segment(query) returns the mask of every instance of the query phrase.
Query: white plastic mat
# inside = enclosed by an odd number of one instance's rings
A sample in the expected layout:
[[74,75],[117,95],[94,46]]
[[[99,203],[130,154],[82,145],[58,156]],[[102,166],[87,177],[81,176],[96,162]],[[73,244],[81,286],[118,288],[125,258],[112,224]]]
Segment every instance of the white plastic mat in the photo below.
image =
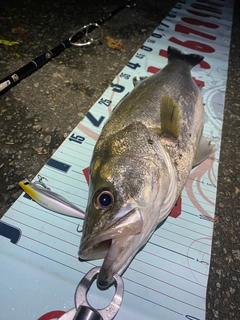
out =
[[[111,111],[121,98],[133,88],[131,78],[153,74],[167,64],[166,49],[171,45],[187,53],[203,54],[206,59],[191,71],[196,82],[203,85],[203,97],[205,104],[205,120],[204,135],[216,144],[217,150],[214,156],[193,170],[182,195],[182,201],[162,226],[156,231],[142,251],[137,255],[123,276],[125,292],[121,308],[115,319],[119,320],[132,319],[144,320],[148,319],[181,320],[179,319],[200,320],[205,319],[206,292],[209,268],[216,196],[217,177],[226,86],[233,7],[234,1],[215,0],[210,2],[197,0],[180,1],[154,31],[95,104],[41,170],[39,174],[48,179],[47,183],[51,190],[63,196],[85,211],[88,189],[86,178],[93,148],[103,125]],[[80,230],[83,222],[45,209],[27,197],[23,193],[0,221],[1,296],[0,301],[0,318],[5,320],[16,319],[39,319],[44,320],[57,319],[74,305],[73,295],[78,282],[94,266],[101,265],[101,261],[78,262],[77,255],[81,235]],[[113,287],[103,293],[93,285],[88,295],[89,301],[95,308],[102,308],[108,304],[114,292]]]

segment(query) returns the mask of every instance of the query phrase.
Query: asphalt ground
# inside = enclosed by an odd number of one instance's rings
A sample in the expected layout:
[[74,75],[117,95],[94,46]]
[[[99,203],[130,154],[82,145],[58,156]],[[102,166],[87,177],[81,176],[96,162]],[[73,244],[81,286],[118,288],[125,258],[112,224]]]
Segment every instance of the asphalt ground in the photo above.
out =
[[[104,36],[102,44],[86,48],[71,48],[66,50],[47,64],[0,97],[0,216],[2,216],[21,193],[17,183],[25,178],[32,179],[85,114],[111,83],[114,78],[128,62],[136,51],[148,37],[177,1],[173,0],[153,1],[137,0],[137,7],[127,8],[102,25]],[[212,255],[206,305],[207,307],[206,319],[240,319],[240,249],[239,245],[240,185],[240,150],[239,146],[240,112],[240,39],[239,2],[235,1],[235,5],[225,106],[221,153],[218,180],[216,210],[212,248]],[[67,1],[61,0],[54,2],[35,0],[3,0],[0,5],[0,39],[19,42],[19,44],[10,46],[0,44],[0,79],[13,72],[44,52],[56,46],[85,24],[94,22],[122,4],[125,1],[101,0],[97,2],[90,0],[86,2],[71,0]],[[106,36],[122,41],[122,50],[111,49],[107,44]]]

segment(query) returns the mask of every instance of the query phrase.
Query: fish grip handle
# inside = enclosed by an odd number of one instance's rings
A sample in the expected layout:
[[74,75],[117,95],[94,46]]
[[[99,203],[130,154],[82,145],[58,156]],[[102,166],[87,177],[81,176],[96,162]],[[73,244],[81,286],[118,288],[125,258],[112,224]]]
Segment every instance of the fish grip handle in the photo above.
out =
[[109,305],[102,309],[96,309],[92,307],[89,303],[87,299],[87,294],[92,284],[97,277],[100,271],[100,267],[95,267],[89,271],[82,279],[79,283],[76,289],[74,298],[75,302],[75,308],[72,309],[59,318],[59,320],[110,320],[114,319],[120,308],[123,298],[124,290],[124,286],[122,278],[116,273],[113,277],[114,279],[115,293]]
[[104,320],[98,311],[87,306],[80,306],[77,311],[73,319],[74,320],[81,320],[85,319],[92,320]]

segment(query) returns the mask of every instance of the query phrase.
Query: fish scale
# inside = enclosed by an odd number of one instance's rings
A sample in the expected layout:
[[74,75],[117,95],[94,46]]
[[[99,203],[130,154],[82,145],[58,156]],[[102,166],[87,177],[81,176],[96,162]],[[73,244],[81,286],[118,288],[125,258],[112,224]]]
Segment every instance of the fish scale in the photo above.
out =
[[184,187],[192,167],[205,160],[215,148],[202,135],[204,119],[204,109],[200,89],[193,81],[190,72],[191,68],[202,61],[203,57],[193,54],[186,54],[172,47],[168,47],[168,63],[161,71],[139,82],[131,92],[124,97],[116,107],[102,130],[93,152],[90,168],[90,175],[89,196],[83,228],[83,233],[78,256],[83,260],[104,258],[97,281],[99,288],[106,288],[114,282],[113,275],[117,273],[121,275],[139,250],[144,246],[160,223],[167,217]]

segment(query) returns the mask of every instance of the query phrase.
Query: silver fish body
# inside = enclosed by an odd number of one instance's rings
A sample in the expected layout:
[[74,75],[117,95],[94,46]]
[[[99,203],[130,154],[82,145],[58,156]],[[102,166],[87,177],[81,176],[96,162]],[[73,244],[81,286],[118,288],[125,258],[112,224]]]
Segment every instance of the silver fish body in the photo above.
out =
[[202,136],[204,120],[204,109],[200,89],[192,80],[190,70],[204,58],[195,54],[187,55],[176,49],[169,46],[168,51],[168,64],[159,72],[143,80],[117,105],[103,129],[94,149],[90,167],[90,180],[89,195],[79,253],[79,258],[83,260],[105,258],[97,280],[99,287],[105,288],[112,284],[114,273],[122,274],[138,251],[143,247],[159,224],[167,217],[185,185],[192,167],[206,159],[213,150],[213,146]]

